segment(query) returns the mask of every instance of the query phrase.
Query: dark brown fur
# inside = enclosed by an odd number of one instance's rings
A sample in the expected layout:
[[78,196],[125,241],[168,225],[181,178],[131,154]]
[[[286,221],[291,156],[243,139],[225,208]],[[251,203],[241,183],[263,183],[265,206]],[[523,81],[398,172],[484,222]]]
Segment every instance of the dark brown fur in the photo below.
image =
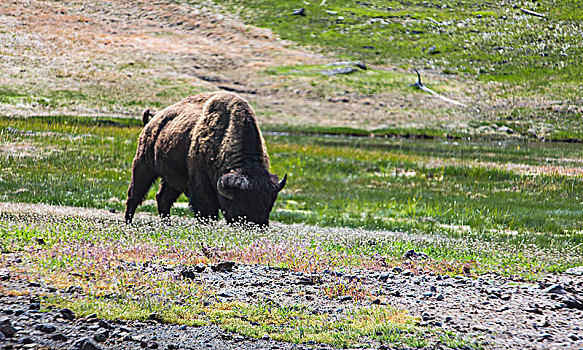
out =
[[269,214],[279,191],[284,187],[286,177],[280,183],[275,175],[269,173],[269,158],[253,111],[246,101],[234,94],[226,92],[212,92],[189,97],[155,114],[147,123],[142,131],[133,164],[132,180],[128,191],[125,218],[130,223],[137,207],[141,203],[156,178],[162,178],[160,189],[156,196],[159,214],[168,218],[171,207],[181,193],[185,193],[189,200],[190,208],[202,218],[216,219],[220,208],[228,221],[245,220],[264,225],[268,223]]

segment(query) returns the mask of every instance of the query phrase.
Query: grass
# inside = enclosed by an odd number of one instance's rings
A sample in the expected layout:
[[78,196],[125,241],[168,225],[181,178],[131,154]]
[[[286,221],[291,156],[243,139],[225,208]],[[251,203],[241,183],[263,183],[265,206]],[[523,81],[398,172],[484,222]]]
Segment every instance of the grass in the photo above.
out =
[[[267,231],[257,231],[253,229],[212,224],[207,226],[184,220],[177,226],[164,226],[154,219],[141,221],[139,225],[125,226],[110,216],[96,213],[84,215],[49,210],[32,214],[16,211],[0,215],[0,266],[11,269],[19,279],[42,280],[52,287],[64,290],[74,286],[78,293],[56,293],[44,296],[44,304],[70,308],[81,316],[95,313],[102,318],[136,320],[155,319],[161,322],[198,326],[214,324],[233,332],[258,339],[267,334],[271,339],[295,343],[314,342],[346,347],[374,342],[398,345],[431,344],[436,339],[453,348],[479,346],[470,339],[464,339],[443,330],[417,326],[418,319],[409,315],[403,310],[357,302],[340,315],[319,314],[303,305],[281,305],[258,297],[254,303],[235,301],[225,302],[215,298],[220,286],[182,277],[178,272],[180,267],[212,262],[224,258],[242,263],[260,263],[272,265],[268,253],[273,252],[280,256],[295,254],[314,257],[327,255],[325,244],[332,236],[337,243],[341,234],[346,238],[346,232],[325,231],[315,232],[309,226],[292,233],[285,226]],[[366,259],[349,258],[354,253],[344,252],[335,256],[346,263],[337,263],[340,268],[359,268]],[[221,255],[209,260],[198,248],[201,242],[220,249]],[[321,283],[319,293],[330,298],[350,293],[329,292],[341,283]],[[21,259],[18,264],[8,264],[2,256],[17,253]],[[313,271],[311,266],[298,265],[289,267],[296,271]],[[261,242],[272,245],[267,249],[256,249]],[[243,256],[232,253],[248,250],[248,254]],[[0,286],[0,292],[8,292]],[[348,240],[353,243],[356,236]],[[314,244],[298,243],[310,241]]]
[[[389,121],[391,115],[406,116],[415,111],[430,116],[442,116],[442,121],[436,124],[431,118],[420,118],[412,134],[424,134],[424,129],[431,129],[429,135],[457,134],[466,136],[483,123],[510,124],[523,138],[541,137],[553,140],[581,141],[580,110],[572,107],[577,105],[582,92],[579,82],[583,72],[579,63],[583,57],[583,48],[579,39],[583,31],[578,9],[582,6],[582,1],[562,2],[560,6],[549,0],[523,2],[514,6],[484,1],[460,2],[453,5],[437,1],[359,1],[333,0],[324,2],[219,0],[227,12],[236,13],[249,24],[268,28],[285,40],[321,52],[331,60],[361,60],[369,66],[368,70],[345,75],[325,76],[320,72],[330,67],[302,65],[266,68],[265,74],[277,82],[276,90],[292,86],[292,91],[298,87],[311,98],[335,99],[348,95],[354,100],[370,97],[375,101],[387,99],[407,105],[407,101],[421,99],[408,85],[416,81],[412,68],[419,68],[432,89],[454,99],[460,99],[470,107],[462,110],[423,103],[403,108],[392,106],[385,109]],[[520,8],[545,13],[544,19],[523,13]],[[292,9],[305,7],[306,16],[293,16]],[[469,128],[449,123],[443,118],[470,124]],[[410,135],[410,131],[392,128],[389,133]],[[439,73],[427,78],[425,72]]]
[[[272,29],[283,38],[301,45],[316,47],[325,52],[333,52],[341,57],[403,66],[416,65],[437,66],[448,74],[477,75],[480,80],[486,81],[493,80],[511,83],[523,83],[534,89],[531,93],[549,90],[549,75],[551,91],[563,97],[575,98],[578,90],[576,77],[581,73],[578,63],[583,51],[578,39],[582,31],[580,19],[573,15],[581,5],[580,1],[565,2],[560,6],[549,0],[520,4],[524,8],[545,13],[548,18],[542,19],[526,15],[517,8],[483,1],[462,2],[452,6],[436,1],[417,1],[411,2],[374,0],[358,2],[339,0],[321,2],[299,3],[295,1],[277,1],[221,0],[225,7],[230,11],[238,13],[251,24]],[[305,7],[306,16],[291,16],[292,8]],[[567,86],[567,91],[558,89]]]
[[[579,149],[576,144],[492,142],[461,142],[450,140],[423,140],[282,135],[266,136],[274,173],[289,174],[288,184],[277,201],[270,218],[283,223],[300,223],[324,226],[380,229],[467,240],[469,246],[459,249],[452,245],[423,245],[423,249],[438,262],[453,259],[455,263],[442,266],[453,273],[461,273],[463,265],[469,263],[476,272],[491,270],[533,278],[545,271],[560,271],[580,263],[583,239],[580,203],[583,184],[580,171]],[[92,118],[59,118],[0,119],[0,146],[2,150],[0,191],[3,201],[39,203],[101,208],[123,211],[131,164],[140,128],[138,122],[122,119],[96,120]],[[313,262],[316,269],[323,269],[333,261],[339,261],[339,267],[364,259],[363,264],[373,266],[375,254],[387,258],[400,257],[406,250],[418,248],[415,244],[394,242],[371,246],[359,241],[354,247],[329,243],[323,248],[327,253]],[[297,268],[310,259],[306,255],[290,254],[287,260],[265,253],[262,263]],[[230,250],[225,256],[245,261],[253,252],[272,249],[258,241],[256,245]],[[153,188],[140,210],[156,213]],[[191,215],[183,204],[173,208],[173,215]],[[554,258],[544,260],[541,256],[545,250]],[[473,250],[481,242],[491,248]],[[514,254],[528,247],[527,254]],[[500,255],[499,248],[511,253]],[[299,248],[303,244],[292,239]],[[183,196],[178,202],[186,203]]]

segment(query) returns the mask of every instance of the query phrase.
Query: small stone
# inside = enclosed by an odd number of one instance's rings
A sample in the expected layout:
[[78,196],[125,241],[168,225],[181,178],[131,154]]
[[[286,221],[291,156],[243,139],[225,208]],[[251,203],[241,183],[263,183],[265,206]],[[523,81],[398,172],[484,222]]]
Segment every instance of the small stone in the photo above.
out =
[[390,277],[390,274],[386,273],[381,273],[383,274],[380,274],[378,278],[379,280],[385,282],[383,281],[387,281]]
[[199,263],[195,265],[194,270],[195,272],[199,273],[203,272],[206,268],[206,265],[202,263]]
[[194,279],[196,276],[193,270],[185,269],[180,272],[181,276],[185,278]]
[[56,331],[57,329],[55,325],[51,324],[39,324],[35,326],[35,329],[40,331],[44,333],[52,333]]
[[188,326],[186,325],[181,325],[179,328],[179,330],[187,330],[188,328]]
[[10,320],[8,319],[2,319],[4,320],[0,320],[0,332],[2,333],[8,338],[12,337],[17,331],[11,324]]
[[435,292],[433,293],[437,292],[437,288],[436,287],[432,285],[432,287],[431,285],[429,289],[431,292]]
[[30,337],[22,337],[24,338],[21,338],[17,341],[21,344],[33,344],[36,342]]
[[271,339],[269,335],[268,334],[264,334],[261,339],[264,340],[269,340]]
[[227,298],[231,298],[235,297],[235,294],[233,292],[227,291],[222,291],[221,293],[217,294],[218,297]]
[[99,320],[98,324],[99,326],[99,327],[110,330],[114,328],[106,321],[104,320]]
[[67,308],[62,308],[64,309],[60,309],[59,311],[61,315],[64,319],[72,321],[75,320],[76,317],[73,311]]
[[583,310],[583,299],[573,296],[563,296],[562,300],[564,305],[568,308]]
[[34,302],[29,305],[29,310],[40,310],[40,303],[36,302]]
[[439,294],[436,298],[437,301],[441,301],[444,300],[444,296],[441,294]]
[[353,300],[352,296],[346,295],[342,295],[344,296],[340,296],[339,295],[338,300],[342,302],[349,301]]
[[579,337],[579,336],[573,333],[571,333],[567,335],[568,338],[574,341],[576,341],[582,338]]
[[94,334],[93,339],[99,343],[104,342],[109,338],[109,330],[105,329],[102,329],[102,330]]
[[90,339],[86,337],[77,341],[74,346],[74,349],[79,350],[100,350],[103,349],[96,344]]
[[211,265],[210,264],[211,269],[216,272],[232,272],[234,267],[236,266],[236,263],[231,261],[222,261],[215,264]]
[[583,265],[581,266],[579,266],[567,269],[565,272],[565,273],[578,276],[583,276]]
[[545,293],[560,294],[565,294],[567,293],[563,287],[559,284],[556,284],[549,287],[544,290]]
[[407,269],[403,270],[401,274],[404,276],[408,276],[412,275],[412,271],[410,269]]
[[49,337],[53,340],[58,341],[67,341],[68,339],[69,338],[61,333],[56,333]]
[[549,323],[546,317],[544,317],[538,322],[537,322],[536,326],[539,327],[545,327],[549,326]]
[[303,8],[298,9],[294,9],[292,13],[292,15],[296,15],[303,16],[307,15],[305,13],[305,8],[301,7]]
[[400,273],[404,270],[402,268],[398,267],[394,267],[391,271],[396,274]]

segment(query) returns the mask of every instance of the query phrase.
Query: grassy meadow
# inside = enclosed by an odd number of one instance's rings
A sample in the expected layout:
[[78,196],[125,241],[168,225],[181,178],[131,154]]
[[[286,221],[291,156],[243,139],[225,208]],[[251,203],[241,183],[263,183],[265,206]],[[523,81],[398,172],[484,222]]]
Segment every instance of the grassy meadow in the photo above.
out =
[[[56,293],[43,296],[44,303],[73,309],[79,316],[94,313],[109,319],[149,319],[153,315],[165,322],[192,325],[216,325],[246,336],[300,343],[309,341],[344,347],[359,346],[363,338],[397,346],[423,347],[438,343],[451,348],[480,348],[480,344],[435,327],[418,327],[419,318],[386,305],[372,305],[375,293],[344,279],[318,286],[318,295],[331,299],[348,295],[355,301],[351,311],[332,321],[325,315],[313,314],[303,304],[290,307],[265,302],[241,303],[217,301],[214,287],[172,275],[181,268],[227,260],[302,273],[389,271],[395,267],[410,269],[412,274],[424,272],[473,277],[497,275],[534,281],[583,263],[583,132],[581,100],[583,14],[581,1],[522,1],[515,3],[459,0],[454,5],[436,1],[290,1],[216,0],[212,8],[273,32],[293,48],[307,48],[320,54],[317,63],[271,65],[249,63],[250,75],[215,76],[221,66],[192,67],[195,55],[175,58],[169,48],[167,61],[137,57],[127,64],[128,52],[121,51],[103,66],[86,61],[76,73],[41,75],[42,61],[5,75],[20,83],[4,82],[0,86],[0,107],[17,107],[0,116],[0,269],[9,269],[22,280],[42,280],[56,290],[81,286],[82,292],[69,297]],[[172,225],[162,225],[156,217],[155,184],[132,225],[124,225],[122,217],[141,120],[116,116],[135,116],[144,106],[159,109],[185,96],[217,88],[215,83],[251,88],[247,97],[259,116],[271,161],[271,172],[289,178],[271,213],[272,228],[263,231],[220,223],[202,224],[194,221],[182,195],[172,210]],[[414,67],[433,80],[424,82],[437,92],[463,101],[469,108],[445,105],[409,85],[415,82]],[[349,74],[329,76],[321,73],[337,60],[362,60],[368,67]],[[409,260],[403,256],[410,249],[427,254],[427,260]],[[170,1],[170,7],[197,8],[199,1]],[[46,116],[25,116],[18,114],[30,106]],[[36,212],[21,203],[56,205]],[[114,72],[106,79],[85,69],[85,63],[103,73]],[[201,244],[219,253],[213,258],[203,254]],[[0,34],[17,37],[9,26],[0,26]],[[0,285],[0,293],[17,295],[21,292]],[[306,16],[291,16],[292,10],[304,7]],[[347,116],[359,109],[372,115]],[[191,33],[176,23],[180,36]],[[86,116],[54,115],[64,111]],[[73,85],[58,82],[65,75]],[[83,208],[104,209],[85,214]],[[236,25],[236,33],[250,28]]]
[[[460,142],[453,140],[424,140],[291,134],[266,132],[273,173],[290,175],[288,184],[277,200],[271,216],[272,220],[286,224],[298,223],[322,226],[364,228],[454,238],[486,244],[480,252],[464,246],[459,249],[427,243],[417,247],[410,243],[354,247],[336,247],[337,242],[329,242],[329,249],[349,250],[358,255],[365,249],[399,258],[407,249],[421,248],[437,260],[455,258],[462,264],[468,262],[476,263],[475,271],[492,271],[532,278],[543,272],[560,271],[579,263],[583,248],[583,224],[580,207],[583,179],[578,169],[581,163],[579,144],[517,143],[508,141]],[[138,121],[123,119],[103,119],[63,117],[0,119],[2,159],[0,157],[2,201],[22,202],[108,209],[123,212],[127,187],[131,176],[131,163],[141,128]],[[158,186],[153,186],[145,202],[138,210],[156,214],[154,195]],[[183,195],[171,213],[176,216],[190,215]],[[536,254],[507,254],[500,264],[500,245],[512,252],[530,247]],[[546,249],[557,257],[546,260],[536,256]]]

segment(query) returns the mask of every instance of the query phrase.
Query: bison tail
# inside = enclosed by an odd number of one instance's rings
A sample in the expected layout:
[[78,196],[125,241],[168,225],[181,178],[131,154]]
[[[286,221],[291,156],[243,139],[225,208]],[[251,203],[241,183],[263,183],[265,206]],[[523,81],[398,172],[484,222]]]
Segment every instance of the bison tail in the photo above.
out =
[[144,111],[142,117],[143,126],[145,126],[155,114],[149,108],[145,110]]

